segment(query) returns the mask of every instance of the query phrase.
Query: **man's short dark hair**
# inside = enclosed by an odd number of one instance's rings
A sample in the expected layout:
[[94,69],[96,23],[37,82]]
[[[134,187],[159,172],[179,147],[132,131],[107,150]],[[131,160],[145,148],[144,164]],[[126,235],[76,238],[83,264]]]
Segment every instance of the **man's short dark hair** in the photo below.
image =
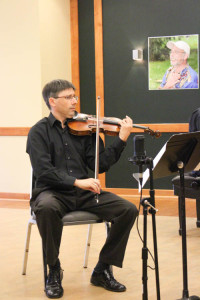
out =
[[51,109],[51,107],[49,103],[49,98],[52,97],[57,97],[58,93],[66,89],[71,89],[75,90],[75,86],[70,82],[66,80],[58,79],[56,79],[46,84],[43,89],[42,92],[43,97],[46,104],[49,109]]

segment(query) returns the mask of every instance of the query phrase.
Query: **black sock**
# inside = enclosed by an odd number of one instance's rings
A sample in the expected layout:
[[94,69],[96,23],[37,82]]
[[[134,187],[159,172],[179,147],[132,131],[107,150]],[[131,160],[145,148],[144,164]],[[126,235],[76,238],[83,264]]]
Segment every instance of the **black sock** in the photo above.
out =
[[110,265],[109,264],[98,261],[97,265],[95,266],[94,270],[99,273],[105,270],[106,269],[108,269]]

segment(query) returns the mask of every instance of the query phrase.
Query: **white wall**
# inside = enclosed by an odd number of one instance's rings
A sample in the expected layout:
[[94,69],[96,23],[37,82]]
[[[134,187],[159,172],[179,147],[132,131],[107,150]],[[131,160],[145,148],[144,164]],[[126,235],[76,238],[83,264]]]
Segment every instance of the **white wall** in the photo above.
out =
[[[48,113],[43,104],[41,94],[41,90],[44,84],[51,79],[58,78],[71,79],[70,25],[69,0],[0,0],[0,91],[0,127],[30,127]],[[5,192],[28,193],[30,182],[30,165],[28,156],[25,152],[26,144],[26,137],[0,137],[0,192]]]

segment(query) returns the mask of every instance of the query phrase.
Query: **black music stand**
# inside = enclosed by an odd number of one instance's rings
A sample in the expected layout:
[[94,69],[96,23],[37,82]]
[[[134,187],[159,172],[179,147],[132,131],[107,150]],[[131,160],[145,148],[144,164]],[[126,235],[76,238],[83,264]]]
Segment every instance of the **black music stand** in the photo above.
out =
[[[194,170],[194,169],[200,161],[200,132],[191,133],[177,134],[172,136],[169,140],[163,147],[154,160],[153,174],[154,178],[159,178],[169,176],[175,172],[179,172],[180,176],[180,181],[181,193],[180,197],[181,201],[182,228],[182,252],[183,274],[183,296],[178,300],[200,300],[199,296],[193,296],[189,297],[188,285],[187,264],[187,254],[186,231],[185,201],[184,180],[184,172],[188,172]],[[143,186],[144,186],[149,176],[149,171],[148,169],[144,172],[143,179]]]

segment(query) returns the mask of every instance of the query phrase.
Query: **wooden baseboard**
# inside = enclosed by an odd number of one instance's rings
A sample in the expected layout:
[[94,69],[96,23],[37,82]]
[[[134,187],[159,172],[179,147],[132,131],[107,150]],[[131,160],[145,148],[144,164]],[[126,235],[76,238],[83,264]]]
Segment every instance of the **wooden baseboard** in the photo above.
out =
[[[114,193],[121,196],[138,196],[140,195],[138,191],[138,189],[119,188],[118,188],[103,188],[103,190]],[[156,189],[155,192],[156,196],[163,197],[169,197],[173,196],[173,190]],[[149,195],[149,190],[147,189],[143,189],[143,195]]]
[[[118,195],[122,197],[139,197],[140,195],[137,189],[118,188],[105,188],[102,190],[106,191],[111,192]],[[30,197],[28,193],[16,193],[4,192],[0,192],[0,198],[3,199],[14,199],[25,200],[29,200],[29,196]],[[157,189],[156,191],[155,189],[155,196],[161,198],[169,198],[175,197],[173,194],[173,190],[161,190]],[[143,192],[143,196],[147,196],[149,195],[149,191],[148,189],[144,189]]]
[[[164,216],[178,216],[178,197],[173,195],[173,190],[155,190],[155,196],[156,208],[158,208],[157,215]],[[16,193],[0,192],[0,208],[23,209],[29,209],[29,193]],[[140,195],[137,189],[113,188],[105,188],[104,190],[114,193],[129,201],[133,203],[139,208]],[[186,199],[186,217],[196,217],[196,203],[195,199]],[[149,197],[149,190],[144,188],[143,193],[143,197]],[[142,208],[140,212],[142,215]]]

